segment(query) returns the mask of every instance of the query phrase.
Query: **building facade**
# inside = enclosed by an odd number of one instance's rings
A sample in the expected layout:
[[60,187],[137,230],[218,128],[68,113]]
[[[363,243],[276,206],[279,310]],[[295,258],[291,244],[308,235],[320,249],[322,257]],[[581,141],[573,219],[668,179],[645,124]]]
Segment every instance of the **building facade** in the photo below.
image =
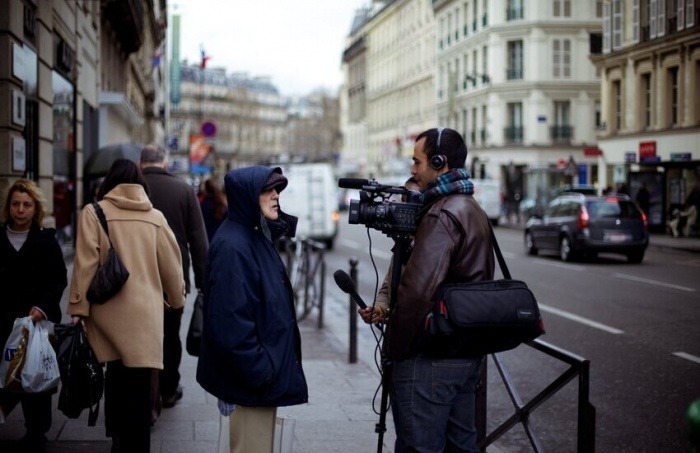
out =
[[600,97],[600,80],[588,54],[597,51],[602,33],[602,2],[578,2],[563,0],[528,2],[517,0],[433,0],[437,33],[437,62],[436,75],[438,123],[456,129],[464,135],[469,149],[469,165],[474,177],[500,180],[507,207],[515,207],[525,196],[543,202],[552,187],[564,182],[598,184],[598,168],[596,130]]
[[[130,1],[8,0],[0,3],[0,54],[7,57],[0,60],[0,149],[7,150],[0,153],[0,189],[4,190],[16,179],[22,177],[36,181],[48,199],[46,225],[57,227],[60,240],[71,245],[77,214],[85,201],[84,166],[91,154],[99,152],[100,146],[114,141],[153,141],[162,136],[163,125],[155,101],[163,87],[158,84],[151,58],[162,42],[166,25],[166,0],[140,0]],[[139,130],[121,127],[117,118],[102,120],[103,111],[109,114],[115,104],[106,100],[105,93],[120,93],[116,109],[127,109],[123,122],[137,115],[143,118]]]
[[689,0],[605,0],[604,5],[604,34],[602,54],[591,58],[601,72],[601,107],[602,123],[598,136],[599,146],[603,154],[599,157],[601,177],[611,184],[626,184],[632,197],[644,181],[652,195],[649,217],[650,228],[664,230],[670,211],[682,206],[690,192],[700,182],[700,153],[697,146],[700,141],[700,2]]

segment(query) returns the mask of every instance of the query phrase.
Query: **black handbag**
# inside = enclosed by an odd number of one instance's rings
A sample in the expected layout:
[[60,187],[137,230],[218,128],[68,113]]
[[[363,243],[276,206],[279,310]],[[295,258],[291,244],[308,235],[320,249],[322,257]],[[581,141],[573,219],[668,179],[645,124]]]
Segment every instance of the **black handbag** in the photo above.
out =
[[[119,292],[128,279],[130,274],[120,259],[113,246],[110,238],[109,240],[110,245],[106,262],[102,265],[100,265],[88,288],[86,296],[88,301],[95,304],[103,304]],[[102,209],[97,202],[92,204],[103,228],[109,239],[109,232],[106,218]]]
[[203,326],[203,293],[199,292],[194,302],[193,311],[186,338],[186,349],[189,354],[198,358],[200,354],[200,348]]
[[500,352],[512,349],[524,342],[531,341],[545,333],[544,327],[537,302],[533,294],[524,282],[512,279],[493,232],[491,228],[491,238],[498,263],[504,278],[500,280],[445,284],[440,287],[436,303],[425,319],[425,349],[428,354],[449,357],[467,357],[478,356]]
[[78,418],[84,409],[89,409],[88,426],[95,426],[99,413],[99,408],[104,388],[104,377],[102,365],[98,361],[88,342],[81,324],[56,324],[53,329],[57,338],[56,347],[57,359],[62,383],[58,401],[58,409],[68,418]]

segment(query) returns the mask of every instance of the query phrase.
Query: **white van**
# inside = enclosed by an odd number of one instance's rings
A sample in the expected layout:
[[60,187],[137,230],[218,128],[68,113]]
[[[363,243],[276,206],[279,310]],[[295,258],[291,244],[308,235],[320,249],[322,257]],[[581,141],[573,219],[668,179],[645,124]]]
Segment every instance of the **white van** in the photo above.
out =
[[494,180],[472,179],[474,186],[474,197],[481,207],[486,213],[489,219],[493,225],[498,225],[501,212],[501,198],[500,183]]
[[289,182],[280,199],[281,208],[285,212],[299,218],[296,234],[297,239],[309,238],[325,243],[328,249],[332,249],[338,230],[338,223],[339,219],[337,193],[338,190],[331,165],[326,163],[296,163],[280,165]]

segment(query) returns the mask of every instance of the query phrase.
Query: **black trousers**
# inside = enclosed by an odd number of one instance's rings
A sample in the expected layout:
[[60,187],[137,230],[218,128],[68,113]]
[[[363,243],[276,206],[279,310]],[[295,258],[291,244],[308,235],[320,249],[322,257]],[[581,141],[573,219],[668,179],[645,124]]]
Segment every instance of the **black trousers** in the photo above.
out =
[[182,356],[182,343],[180,337],[181,322],[184,308],[178,309],[166,309],[164,313],[164,338],[163,347],[164,351],[163,361],[164,367],[160,373],[160,394],[165,398],[174,394],[180,382],[180,377],[179,368]]
[[154,371],[150,368],[126,368],[121,361],[112,361],[107,363],[105,378],[105,421],[107,437],[119,438],[120,452],[148,453],[150,449],[151,405],[151,380]]
[[52,395],[53,391],[32,394],[28,393],[17,393],[0,389],[0,405],[6,416],[19,404],[21,404],[26,427],[27,435],[31,437],[40,437],[50,430],[52,419]]

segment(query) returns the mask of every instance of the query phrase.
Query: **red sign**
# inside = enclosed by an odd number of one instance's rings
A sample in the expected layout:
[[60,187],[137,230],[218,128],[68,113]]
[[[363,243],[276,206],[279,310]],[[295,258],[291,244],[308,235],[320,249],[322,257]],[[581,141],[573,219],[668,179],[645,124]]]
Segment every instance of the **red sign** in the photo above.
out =
[[584,150],[584,156],[599,156],[603,155],[603,153],[601,149],[597,147],[585,147]]
[[656,157],[656,141],[645,141],[639,143],[639,161],[643,161],[647,159]]

